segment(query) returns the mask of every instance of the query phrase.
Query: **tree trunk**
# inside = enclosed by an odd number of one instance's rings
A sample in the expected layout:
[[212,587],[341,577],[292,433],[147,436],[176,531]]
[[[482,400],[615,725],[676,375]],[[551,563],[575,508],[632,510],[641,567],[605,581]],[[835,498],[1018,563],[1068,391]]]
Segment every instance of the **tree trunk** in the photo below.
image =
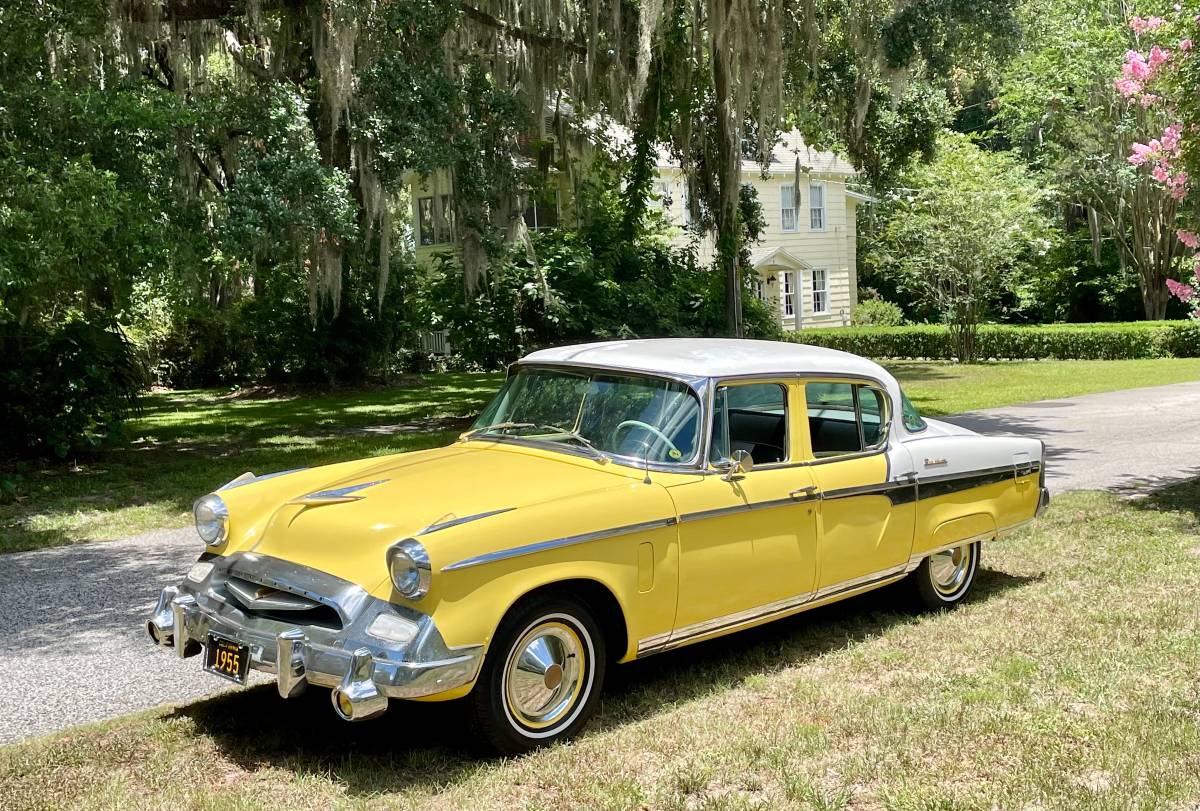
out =
[[[730,60],[726,37],[726,25],[713,25],[710,41],[714,88],[718,145],[719,204],[715,213],[718,264],[725,276],[727,332],[733,337],[740,338],[744,335],[739,271],[740,233],[738,194],[740,183],[741,155],[738,117],[734,106]],[[714,19],[725,16],[725,2],[718,0],[714,4]]]
[[1143,278],[1140,285],[1145,317],[1149,321],[1161,320],[1165,318],[1167,305],[1170,297],[1164,280],[1147,280]]

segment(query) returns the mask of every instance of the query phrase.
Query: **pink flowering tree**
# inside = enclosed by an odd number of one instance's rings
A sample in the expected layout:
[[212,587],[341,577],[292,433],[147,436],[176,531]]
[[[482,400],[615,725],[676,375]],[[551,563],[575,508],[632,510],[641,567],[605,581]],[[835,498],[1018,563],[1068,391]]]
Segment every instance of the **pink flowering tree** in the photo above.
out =
[[1197,224],[1197,180],[1200,176],[1200,55],[1195,44],[1200,42],[1200,1],[1177,3],[1157,16],[1134,16],[1128,23],[1139,44],[1126,52],[1120,75],[1114,79],[1113,88],[1129,102],[1160,113],[1167,120],[1159,136],[1133,142],[1126,161],[1138,171],[1144,182],[1152,182],[1178,206],[1177,216],[1168,234],[1172,274],[1165,281],[1165,290],[1188,305],[1194,319],[1200,320],[1200,228]]

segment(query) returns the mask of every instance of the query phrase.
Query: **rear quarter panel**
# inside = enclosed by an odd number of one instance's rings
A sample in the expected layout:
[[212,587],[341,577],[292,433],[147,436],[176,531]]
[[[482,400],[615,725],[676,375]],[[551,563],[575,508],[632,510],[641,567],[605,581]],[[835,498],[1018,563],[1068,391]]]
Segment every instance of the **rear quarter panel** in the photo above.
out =
[[1043,462],[1041,443],[1036,440],[1013,437],[994,437],[965,434],[908,439],[905,444],[912,455],[918,479],[917,522],[913,550],[914,557],[959,541],[990,538],[1016,527],[1033,518],[1040,498],[1040,466]]

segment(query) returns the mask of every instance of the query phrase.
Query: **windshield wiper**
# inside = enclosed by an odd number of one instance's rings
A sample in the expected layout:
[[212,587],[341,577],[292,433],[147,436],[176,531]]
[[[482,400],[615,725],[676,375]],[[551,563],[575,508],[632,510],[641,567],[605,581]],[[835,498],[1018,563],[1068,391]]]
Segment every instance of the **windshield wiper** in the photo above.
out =
[[509,421],[481,427],[470,431],[463,435],[463,439],[467,439],[494,431],[512,429],[537,427],[536,423],[528,422],[513,422]]
[[590,455],[599,461],[607,462],[611,460],[607,454],[595,447],[592,441],[575,431],[549,424],[539,424],[531,422],[503,422],[479,428],[467,433],[463,438],[467,439],[494,431],[500,430],[529,428],[544,429],[555,434],[561,435],[563,438],[576,440],[583,445]]
[[597,459],[605,462],[610,461],[609,455],[595,447],[593,442],[578,432],[551,425],[534,426],[552,430],[566,438],[575,440],[579,442]]

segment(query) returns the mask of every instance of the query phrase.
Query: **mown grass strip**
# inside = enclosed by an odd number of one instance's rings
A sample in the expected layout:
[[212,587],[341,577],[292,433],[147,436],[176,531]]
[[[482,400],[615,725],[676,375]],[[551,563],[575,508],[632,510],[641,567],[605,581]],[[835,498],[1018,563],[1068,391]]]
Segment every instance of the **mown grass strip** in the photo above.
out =
[[893,611],[886,591],[616,670],[597,719],[582,740],[515,760],[476,760],[462,753],[463,734],[453,706],[399,704],[375,723],[348,725],[334,719],[322,690],[285,705],[268,686],[0,749],[0,794],[8,808],[330,808],[968,808],[1191,808],[1200,800],[1200,689],[1200,627],[1194,597],[1200,582],[1200,483],[1190,482],[1134,504],[1099,492],[1059,497],[1044,520],[1016,537],[986,546],[976,594],[960,610],[916,617]]

